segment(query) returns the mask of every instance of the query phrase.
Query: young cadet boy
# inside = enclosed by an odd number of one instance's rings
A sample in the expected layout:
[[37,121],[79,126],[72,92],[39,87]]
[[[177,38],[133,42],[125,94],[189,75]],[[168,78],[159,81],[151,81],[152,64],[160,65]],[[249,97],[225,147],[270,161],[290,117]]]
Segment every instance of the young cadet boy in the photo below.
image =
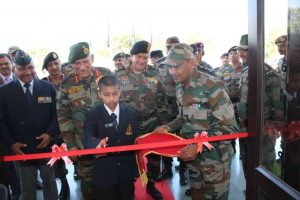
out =
[[[99,148],[134,144],[137,134],[138,128],[136,111],[125,104],[119,103],[120,94],[121,94],[119,82],[116,77],[109,75],[101,78],[98,84],[98,97],[105,103],[89,111],[86,115],[86,119],[84,125],[84,132],[83,143],[86,148]],[[127,151],[125,152],[120,152],[97,155],[93,165],[92,178],[92,182],[95,188],[96,196],[96,200],[129,200],[134,199],[134,180],[137,174],[137,169],[134,151]]]

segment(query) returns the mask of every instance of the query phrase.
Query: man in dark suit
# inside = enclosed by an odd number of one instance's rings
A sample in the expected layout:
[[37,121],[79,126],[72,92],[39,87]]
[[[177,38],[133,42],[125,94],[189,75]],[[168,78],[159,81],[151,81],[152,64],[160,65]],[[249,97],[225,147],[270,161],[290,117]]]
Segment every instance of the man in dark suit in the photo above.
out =
[[[16,69],[15,73],[18,79],[10,83],[5,85],[0,88],[0,108],[3,121],[1,125],[3,138],[6,144],[11,148],[12,152],[16,155],[31,153],[35,153],[50,152],[53,140],[57,135],[59,130],[58,125],[56,111],[56,92],[54,86],[49,82],[36,79],[36,74],[34,65],[30,56],[26,53],[20,50],[16,54],[14,61]],[[44,187],[43,195],[45,200],[57,200],[57,190],[54,171],[50,166],[46,165],[47,161],[43,159],[38,160],[20,161],[15,162],[18,175],[21,181],[22,200],[36,200],[36,182],[37,170],[39,168]]]
[[[120,92],[121,94],[120,87],[118,80],[113,76],[109,75],[101,78],[98,84],[98,97],[105,103],[93,109],[86,114],[86,119],[84,125],[84,132],[83,143],[86,148],[100,148],[108,146],[117,146],[134,144],[137,134],[138,128],[136,111],[125,104],[119,104]],[[95,188],[97,200],[130,200],[134,199],[134,181],[137,175],[137,170],[134,151],[110,153],[104,155],[96,155],[96,160],[94,161],[92,175],[92,182]]]

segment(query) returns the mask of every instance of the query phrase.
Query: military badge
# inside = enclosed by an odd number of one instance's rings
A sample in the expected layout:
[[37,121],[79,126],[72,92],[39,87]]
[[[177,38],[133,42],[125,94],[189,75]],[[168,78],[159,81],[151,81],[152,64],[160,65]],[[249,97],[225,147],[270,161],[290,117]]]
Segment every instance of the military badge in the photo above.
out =
[[192,104],[192,107],[196,110],[201,110],[201,105],[199,104]]
[[81,85],[79,86],[74,86],[67,89],[67,92],[70,94],[74,94],[84,90],[83,86]]
[[52,55],[54,59],[57,59],[58,57],[56,53],[53,53]]
[[52,97],[38,97],[38,103],[52,103]]
[[107,123],[106,125],[105,123],[105,128],[113,127],[114,125],[114,123]]
[[154,87],[158,84],[158,80],[154,78],[147,78],[145,82],[148,87],[153,87],[154,85]]
[[84,100],[82,100],[80,101],[81,105],[85,105],[86,104]]
[[89,49],[86,47],[84,46],[82,47],[85,55],[88,55],[89,53]]
[[147,51],[148,52],[150,52],[151,46],[150,42],[149,44],[148,42]]
[[121,85],[127,85],[131,82],[129,82],[129,78],[126,76],[121,76]]
[[129,124],[125,133],[125,135],[130,136],[128,135],[132,135],[133,131],[132,133],[132,128],[131,124]]

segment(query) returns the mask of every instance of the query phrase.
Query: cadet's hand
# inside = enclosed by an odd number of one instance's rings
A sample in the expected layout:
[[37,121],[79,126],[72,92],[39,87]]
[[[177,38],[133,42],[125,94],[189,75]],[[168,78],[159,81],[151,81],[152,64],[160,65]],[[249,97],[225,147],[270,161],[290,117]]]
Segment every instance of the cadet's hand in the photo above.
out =
[[49,134],[45,133],[41,134],[40,136],[36,137],[37,140],[41,140],[40,144],[37,146],[37,149],[41,149],[47,147],[50,143],[52,139],[52,138]]
[[21,147],[22,148],[27,146],[27,144],[22,144],[24,143],[15,142],[17,143],[14,143],[11,147],[12,150],[15,155],[22,155],[25,153],[21,151]]
[[168,133],[170,130],[168,126],[164,125],[158,127],[152,132],[163,133]]
[[[109,137],[106,137],[102,139],[99,143],[96,148],[105,148],[107,146],[108,138]],[[96,157],[96,158],[108,155],[106,154],[99,154],[94,156]]]
[[191,161],[195,160],[195,159],[197,155],[197,144],[190,144],[192,145],[188,145],[182,149],[181,150],[179,154],[179,158],[180,158],[184,161]]

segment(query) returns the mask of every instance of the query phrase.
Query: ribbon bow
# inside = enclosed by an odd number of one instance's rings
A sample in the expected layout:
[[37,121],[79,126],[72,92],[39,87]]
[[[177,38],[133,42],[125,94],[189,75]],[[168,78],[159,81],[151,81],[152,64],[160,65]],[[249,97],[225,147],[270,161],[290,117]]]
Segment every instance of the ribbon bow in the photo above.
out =
[[[197,147],[197,153],[201,153],[203,148],[203,145],[209,149],[210,150],[214,147],[208,142],[198,142]],[[194,138],[197,139],[197,138],[208,137],[207,135],[209,134],[205,131],[204,130],[201,134],[197,132],[194,134]]]
[[[51,166],[53,166],[54,163],[59,159],[63,159],[66,164],[69,164],[74,163],[67,157],[69,156],[63,156],[61,157],[52,157],[47,164]],[[67,152],[68,151],[67,146],[65,143],[62,143],[60,147],[56,145],[53,145],[52,148],[52,153],[65,152]]]

